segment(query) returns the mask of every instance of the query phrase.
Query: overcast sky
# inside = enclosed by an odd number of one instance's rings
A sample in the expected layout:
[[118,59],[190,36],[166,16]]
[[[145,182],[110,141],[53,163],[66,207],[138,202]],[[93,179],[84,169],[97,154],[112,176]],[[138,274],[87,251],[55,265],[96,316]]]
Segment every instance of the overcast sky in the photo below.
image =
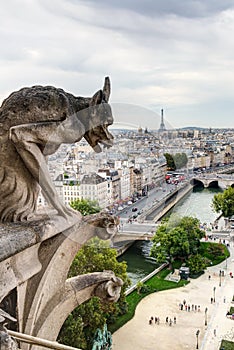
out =
[[228,0],[72,0],[8,0],[1,3],[0,24],[1,51],[0,56],[0,101],[4,99],[12,92],[24,86],[41,85],[51,85],[62,88],[76,95],[90,96],[103,85],[104,76],[110,76],[112,85],[111,103],[115,114],[116,126],[132,125],[158,129],[160,112],[163,107],[165,120],[174,128],[189,126],[214,127],[233,127],[234,103],[234,0]]

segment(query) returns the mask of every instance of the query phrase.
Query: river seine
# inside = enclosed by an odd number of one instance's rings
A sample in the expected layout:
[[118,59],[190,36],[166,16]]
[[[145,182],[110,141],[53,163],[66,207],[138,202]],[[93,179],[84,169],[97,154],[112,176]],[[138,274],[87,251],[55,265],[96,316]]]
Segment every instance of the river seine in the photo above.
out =
[[[214,194],[223,191],[218,188],[212,188],[194,187],[193,191],[184,197],[174,208],[169,211],[167,215],[175,214],[181,216],[192,216],[198,218],[202,224],[205,223],[209,224],[210,222],[214,222],[218,214],[213,212],[211,205]],[[141,279],[154,270],[157,266],[156,262],[149,256],[150,248],[152,243],[148,241],[136,241],[123,255],[118,258],[118,261],[126,261],[128,265],[128,275],[132,282],[134,284]]]

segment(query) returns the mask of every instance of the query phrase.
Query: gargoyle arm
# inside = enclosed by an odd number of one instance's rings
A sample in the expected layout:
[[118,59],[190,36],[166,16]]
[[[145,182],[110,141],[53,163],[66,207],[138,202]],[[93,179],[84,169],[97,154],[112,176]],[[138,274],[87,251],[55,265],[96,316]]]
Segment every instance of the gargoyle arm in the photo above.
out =
[[78,119],[73,116],[61,122],[50,122],[26,124],[15,126],[10,129],[10,138],[28,170],[41,187],[43,195],[49,204],[50,203],[58,212],[58,214],[66,218],[70,216],[74,216],[74,212],[71,208],[67,208],[62,202],[59,197],[50,176],[46,160],[46,156],[54,153],[62,143],[71,143],[79,141],[83,137],[84,131],[84,127]]

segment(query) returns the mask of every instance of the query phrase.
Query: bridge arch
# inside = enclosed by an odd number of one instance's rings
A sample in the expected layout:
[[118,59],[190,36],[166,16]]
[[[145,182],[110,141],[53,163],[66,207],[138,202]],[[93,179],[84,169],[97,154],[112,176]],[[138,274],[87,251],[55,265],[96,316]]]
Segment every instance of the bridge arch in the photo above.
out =
[[190,184],[193,186],[197,186],[196,185],[205,187],[205,185],[203,181],[199,179],[194,178],[190,180]]
[[230,180],[231,179],[217,178],[216,177],[214,178],[199,177],[195,177],[190,180],[190,184],[194,186],[198,185],[199,186],[203,186],[206,188],[210,187],[217,188],[225,189],[230,186],[233,187],[234,187],[234,181]]
[[216,180],[211,180],[210,182],[206,182],[209,184],[205,187],[211,188],[209,187],[215,187],[216,188],[221,187],[221,188],[223,187],[219,185],[221,184]]

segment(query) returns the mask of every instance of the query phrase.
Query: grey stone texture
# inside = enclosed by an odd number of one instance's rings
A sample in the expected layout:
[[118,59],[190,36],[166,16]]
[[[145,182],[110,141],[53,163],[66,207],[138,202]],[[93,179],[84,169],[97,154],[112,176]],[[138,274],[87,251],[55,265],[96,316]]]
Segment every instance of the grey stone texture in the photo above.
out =
[[102,150],[99,144],[109,147],[113,145],[113,137],[109,132],[107,127],[113,123],[111,108],[108,102],[110,91],[110,79],[106,77],[103,89],[98,91],[91,97],[77,97],[60,89],[50,86],[39,86],[27,87],[12,93],[8,98],[4,100],[0,109],[0,160],[1,164],[0,173],[0,222],[12,222],[28,220],[35,215],[37,200],[40,186],[43,194],[47,201],[57,212],[61,216],[71,221],[76,216],[71,208],[66,207],[59,198],[49,174],[45,157],[54,153],[62,143],[72,144],[79,141],[84,137],[97,153]]
[[[106,77],[103,89],[94,94],[92,98],[76,97],[62,90],[49,86],[45,87],[37,86],[22,89],[13,93],[5,100],[0,108],[0,284],[0,303],[10,296],[13,291],[17,290],[17,302],[16,302],[18,330],[22,333],[55,341],[66,318],[75,307],[93,296],[97,296],[108,302],[114,302],[119,298],[122,282],[112,271],[97,272],[67,279],[68,272],[72,262],[79,249],[92,237],[97,236],[102,239],[112,239],[117,231],[118,219],[106,213],[100,213],[84,217],[78,212],[66,207],[60,200],[48,172],[46,157],[55,152],[62,143],[74,143],[84,137],[97,153],[102,150],[99,144],[109,147],[113,144],[113,137],[108,130],[108,126],[114,122],[108,101],[110,92],[110,79]],[[39,186],[51,209],[39,215],[36,208]],[[6,328],[2,328],[0,347],[14,350],[14,342],[8,334]],[[21,349],[34,349],[38,347],[21,343]],[[4,318],[0,313],[0,324]]]

